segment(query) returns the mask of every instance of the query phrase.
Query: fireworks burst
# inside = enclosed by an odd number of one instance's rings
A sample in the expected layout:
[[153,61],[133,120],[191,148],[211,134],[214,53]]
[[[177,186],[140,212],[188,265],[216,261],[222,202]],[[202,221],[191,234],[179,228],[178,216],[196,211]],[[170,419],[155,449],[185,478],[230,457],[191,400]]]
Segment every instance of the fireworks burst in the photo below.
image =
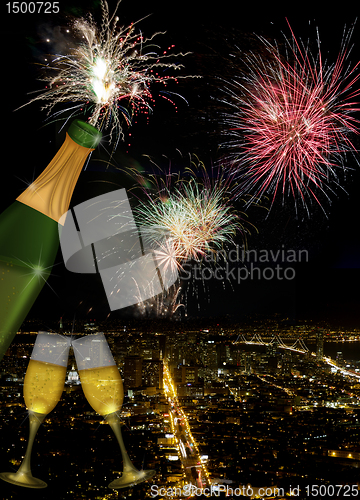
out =
[[[183,68],[180,64],[171,62],[172,58],[187,55],[185,54],[169,54],[173,46],[167,48],[161,54],[157,53],[158,48],[153,42],[154,38],[161,33],[155,33],[148,39],[135,29],[135,24],[125,27],[118,26],[119,18],[109,14],[109,9],[106,0],[102,0],[102,21],[99,27],[92,17],[75,20],[74,28],[80,38],[79,44],[67,54],[53,56],[52,62],[44,69],[55,71],[55,75],[46,74],[43,81],[47,82],[46,90],[29,102],[40,100],[49,102],[42,107],[51,115],[56,104],[71,103],[70,107],[55,114],[55,115],[70,111],[73,115],[82,112],[84,108],[91,113],[89,122],[97,128],[109,130],[110,136],[115,133],[117,139],[123,136],[122,122],[125,121],[129,126],[135,113],[149,112],[153,100],[150,88],[151,84],[159,82],[165,85],[171,80],[176,80],[180,77],[159,75],[156,71]],[[115,11],[120,4],[120,0],[117,4]]]
[[206,173],[205,166],[201,165],[202,178],[198,176],[193,170],[187,170],[188,176],[177,176],[175,183],[172,174],[166,175],[160,183],[156,180],[156,193],[154,197],[152,190],[145,190],[148,200],[139,204],[134,211],[134,217],[146,244],[154,249],[157,260],[162,264],[171,268],[181,270],[183,262],[190,260],[201,261],[206,255],[215,254],[226,245],[232,243],[238,234],[244,234],[248,232],[239,213],[237,213],[231,202],[230,187],[231,181],[222,175],[218,175],[215,180],[210,178]]
[[176,283],[167,290],[161,294],[155,296],[151,299],[144,301],[140,301],[137,305],[137,309],[141,317],[150,317],[172,319],[177,318],[185,306],[180,302],[181,288],[179,283]]
[[224,144],[228,151],[226,162],[237,172],[242,193],[251,193],[258,198],[265,194],[270,195],[273,202],[279,193],[284,198],[291,194],[297,206],[298,199],[306,209],[309,200],[314,199],[321,205],[319,193],[324,193],[329,198],[328,191],[332,192],[331,181],[337,184],[339,168],[345,171],[344,158],[346,153],[354,152],[355,148],[350,138],[351,133],[358,133],[358,121],[352,114],[360,109],[357,100],[360,90],[353,87],[359,82],[358,64],[350,69],[347,62],[349,42],[352,34],[352,30],[344,33],[343,42],[335,64],[329,65],[323,61],[318,37],[318,52],[316,58],[312,56],[309,47],[299,43],[292,32],[292,39],[286,41],[287,48],[285,58],[278,47],[261,38],[266,52],[266,58],[252,53],[245,61],[248,72],[226,87],[228,98],[222,102],[232,107],[222,116],[228,138]]

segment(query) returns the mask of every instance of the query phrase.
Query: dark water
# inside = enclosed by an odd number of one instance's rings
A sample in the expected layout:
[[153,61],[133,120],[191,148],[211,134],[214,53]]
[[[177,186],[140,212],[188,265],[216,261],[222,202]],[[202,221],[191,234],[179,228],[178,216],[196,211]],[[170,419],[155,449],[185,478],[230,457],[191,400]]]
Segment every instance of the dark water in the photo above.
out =
[[[335,359],[337,352],[342,352],[344,359],[349,360],[358,360],[360,363],[360,342],[324,342],[324,355],[331,356],[331,358]],[[306,344],[310,350],[315,351],[315,344]]]
[[[360,364],[360,342],[324,342],[324,355],[329,356],[333,359],[335,359],[338,352],[342,352],[344,360],[359,361]],[[257,345],[241,344],[241,349],[242,349],[248,352],[253,351],[261,352],[265,352],[266,346],[261,345]],[[316,343],[311,343],[305,342],[305,343],[310,351],[316,352]],[[285,344],[290,346],[296,340],[285,342]]]

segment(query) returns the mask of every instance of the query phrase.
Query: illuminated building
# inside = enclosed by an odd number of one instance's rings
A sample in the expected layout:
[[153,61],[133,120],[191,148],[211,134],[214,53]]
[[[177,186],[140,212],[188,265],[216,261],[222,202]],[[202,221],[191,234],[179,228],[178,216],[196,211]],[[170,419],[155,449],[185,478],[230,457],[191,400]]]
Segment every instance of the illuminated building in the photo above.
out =
[[223,363],[227,363],[230,359],[230,346],[222,343],[218,344],[217,344],[216,348],[217,354],[217,359],[218,367],[222,367]]
[[338,366],[344,366],[345,362],[344,364],[344,359],[343,354],[340,350],[338,353],[337,351],[336,358],[336,362]]
[[316,333],[316,355],[317,359],[322,359],[324,355],[324,333],[322,329],[319,329]]
[[187,384],[178,384],[176,388],[178,397],[181,398],[197,399],[205,397],[204,396],[204,388],[203,384],[195,384],[189,383]]
[[72,366],[72,369],[69,371],[67,379],[65,383],[65,384],[72,385],[80,385],[80,379],[78,373],[75,368],[73,364]]
[[154,387],[162,389],[163,387],[163,360],[151,359],[153,360],[143,360],[142,365],[142,377],[143,385],[150,387]]
[[213,381],[217,376],[218,372],[217,353],[216,346],[213,341],[203,342],[201,354],[201,360],[203,364],[200,375],[207,381]]
[[135,356],[126,356],[124,359],[124,389],[139,387],[142,385],[142,357],[134,355]]
[[198,367],[196,366],[183,366],[181,367],[182,377],[182,383],[184,384],[189,383],[193,383],[197,384],[198,382]]

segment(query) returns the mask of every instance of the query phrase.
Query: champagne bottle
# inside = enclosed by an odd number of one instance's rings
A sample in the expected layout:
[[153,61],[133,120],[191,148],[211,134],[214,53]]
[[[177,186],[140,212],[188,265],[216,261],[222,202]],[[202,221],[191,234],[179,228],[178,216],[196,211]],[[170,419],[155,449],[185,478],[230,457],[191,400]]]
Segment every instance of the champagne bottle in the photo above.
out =
[[59,247],[58,222],[61,216],[68,210],[72,194],[83,166],[88,156],[101,140],[101,133],[88,123],[76,119],[69,127],[63,144],[51,162],[39,176],[0,216],[0,360],[1,360],[40,292],[50,274]]

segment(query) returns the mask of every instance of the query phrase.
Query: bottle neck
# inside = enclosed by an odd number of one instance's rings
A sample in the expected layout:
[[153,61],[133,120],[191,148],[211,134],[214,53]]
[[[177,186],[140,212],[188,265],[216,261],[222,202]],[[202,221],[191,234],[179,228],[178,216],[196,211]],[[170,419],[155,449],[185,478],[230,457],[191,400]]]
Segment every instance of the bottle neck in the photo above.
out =
[[84,164],[88,156],[94,149],[88,148],[80,145],[73,141],[67,133],[66,138],[63,144],[55,156],[46,168],[39,176],[16,200],[38,211],[57,222],[64,213],[68,211],[71,199],[75,186]]

